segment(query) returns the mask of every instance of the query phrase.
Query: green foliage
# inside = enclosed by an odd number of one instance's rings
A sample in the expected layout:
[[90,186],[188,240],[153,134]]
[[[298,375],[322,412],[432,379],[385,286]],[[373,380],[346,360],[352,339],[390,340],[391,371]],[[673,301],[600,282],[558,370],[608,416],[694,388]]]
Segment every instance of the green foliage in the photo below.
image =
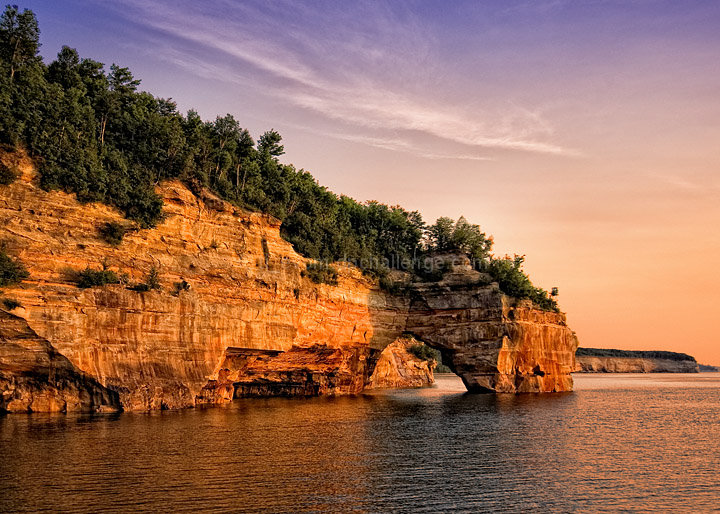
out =
[[0,185],[8,185],[12,183],[18,176],[18,172],[11,167],[4,164],[4,163],[0,162]]
[[427,248],[435,252],[447,252],[458,251],[467,254],[471,259],[480,260],[488,258],[493,243],[493,239],[480,230],[479,226],[468,222],[462,215],[456,222],[446,217],[439,218],[434,225],[428,227],[426,240]]
[[99,231],[102,238],[108,243],[114,246],[119,246],[128,230],[125,226],[117,222],[108,222],[100,227]]
[[24,266],[18,259],[14,259],[8,255],[3,247],[0,247],[0,287],[4,287],[14,285],[29,277],[29,273]]
[[184,279],[183,279],[179,282],[175,282],[173,285],[173,290],[171,294],[174,296],[179,296],[182,292],[189,291],[190,289],[190,284]]
[[[159,272],[155,266],[153,266],[146,275],[143,282],[132,285],[129,289],[139,292],[148,292],[148,291],[160,289]],[[189,283],[188,288],[189,290]]]
[[524,260],[524,256],[515,255],[514,257],[494,258],[494,257],[478,262],[478,270],[487,273],[497,282],[501,291],[510,296],[517,298],[526,298],[531,300],[539,308],[550,311],[558,311],[557,303],[545,290],[534,286],[529,278],[522,268]]
[[[42,187],[74,193],[81,202],[102,202],[116,207],[142,228],[152,227],[163,219],[162,200],[155,192],[155,185],[166,179],[181,179],[196,193],[205,187],[235,205],[269,214],[281,221],[281,234],[300,253],[312,259],[327,261],[346,260],[359,266],[368,275],[383,280],[383,286],[392,287],[386,278],[389,269],[413,270],[415,261],[426,252],[461,251],[504,277],[501,287],[552,307],[536,290],[522,283],[520,269],[506,269],[489,258],[493,239],[462,217],[456,221],[443,217],[427,229],[419,213],[373,201],[363,203],[337,195],[318,184],[309,172],[279,162],[278,158],[285,153],[280,133],[269,129],[256,142],[230,113],[205,122],[193,109],[182,115],[172,100],[160,98],[139,90],[140,82],[129,69],[113,63],[110,67],[81,55],[65,45],[48,66],[38,57],[39,37],[37,21],[32,11],[7,6],[0,20],[0,144],[22,145],[37,162]],[[110,244],[120,244],[121,228],[107,226],[100,232]],[[310,273],[324,281],[333,280],[332,274],[319,269]],[[0,170],[0,183],[12,179],[6,170]],[[263,246],[265,262],[268,266],[270,257],[266,241]],[[428,270],[436,275],[443,270]]]
[[322,283],[332,285],[334,286],[338,284],[338,274],[335,268],[323,262],[313,262],[307,264],[306,272],[305,273],[308,278],[315,283],[319,284]]
[[696,359],[688,354],[665,351],[638,351],[611,349],[587,348],[579,347],[576,352],[576,356],[609,357],[642,358],[653,359],[661,359],[677,361],[689,361],[696,362]]
[[77,287],[85,289],[85,288],[100,287],[110,284],[120,284],[120,279],[114,271],[107,269],[104,265],[102,270],[96,270],[89,268],[89,267],[77,273],[76,279]]
[[22,70],[35,60],[39,47],[39,29],[34,13],[26,9],[21,13],[16,6],[8,5],[0,18],[0,57],[9,68],[9,76],[11,81],[15,78],[15,73]]
[[22,306],[22,304],[16,300],[8,298],[3,298],[2,303],[6,310],[11,311],[17,308],[23,307]]
[[434,372],[437,373],[453,373],[452,369],[448,366],[439,362],[438,362],[435,367]]
[[443,364],[441,352],[423,343],[419,342],[419,343],[411,345],[408,349],[409,352],[421,360],[431,361],[435,361],[435,366],[433,370],[436,373],[452,373],[452,370],[447,366]]
[[262,135],[258,142],[258,153],[266,158],[271,157],[277,157],[284,154],[284,146],[279,144],[282,138],[281,138],[280,134],[273,129],[270,130]]
[[394,281],[388,276],[380,276],[379,281],[379,285],[382,290],[391,294],[399,294],[403,290],[402,286],[398,283]]
[[422,360],[430,361],[431,360],[438,361],[438,351],[422,343],[412,344],[407,350],[416,357]]

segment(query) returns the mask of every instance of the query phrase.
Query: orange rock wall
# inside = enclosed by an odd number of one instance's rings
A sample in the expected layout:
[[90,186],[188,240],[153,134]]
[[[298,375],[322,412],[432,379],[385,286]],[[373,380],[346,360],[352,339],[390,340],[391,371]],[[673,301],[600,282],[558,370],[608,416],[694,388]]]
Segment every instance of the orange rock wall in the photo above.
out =
[[0,411],[19,412],[75,412],[79,411],[96,412],[110,412],[120,410],[120,402],[117,393],[101,386],[94,378],[87,376],[80,371],[65,357],[57,352],[49,342],[37,336],[22,318],[0,310]]
[[[405,295],[386,295],[354,267],[338,263],[339,285],[314,284],[303,274],[307,261],[280,237],[278,221],[266,215],[241,210],[206,193],[199,198],[178,182],[166,182],[157,188],[164,200],[166,217],[155,229],[130,231],[116,248],[103,240],[98,230],[108,221],[132,225],[108,205],[78,203],[72,194],[44,191],[37,187],[32,164],[23,156],[3,154],[0,159],[15,160],[23,176],[10,186],[0,186],[0,240],[11,255],[19,257],[30,271],[30,279],[4,292],[7,297],[20,301],[23,307],[12,311],[77,367],[118,393],[125,410],[192,407],[225,358],[227,347],[283,351],[269,368],[257,373],[279,373],[277,382],[302,380],[320,369],[329,369],[341,361],[340,368],[362,374],[372,373],[371,350],[382,350],[407,329],[438,347],[472,391],[551,391],[570,390],[575,340],[562,315],[545,313],[528,307],[514,306],[494,286],[478,286],[472,273],[456,273],[437,284],[413,284]],[[87,267],[99,270],[103,265],[125,277],[127,283],[79,290],[72,276]],[[141,282],[153,266],[160,272],[161,289],[141,293],[127,288],[128,284]],[[351,393],[362,389],[363,377],[359,375],[352,384],[327,382],[318,389],[322,393]],[[191,288],[187,291],[176,292],[173,285],[185,279]],[[317,348],[343,349],[331,358]]]
[[681,361],[665,359],[645,358],[619,357],[609,357],[587,356],[576,356],[576,364],[575,371],[581,372],[602,373],[695,373],[699,372],[699,365],[694,361],[687,360]]
[[577,338],[567,325],[564,314],[534,309],[530,301],[517,301],[502,294],[496,284],[481,285],[487,283],[487,277],[470,269],[458,268],[436,283],[416,285],[411,293],[412,299],[406,329],[420,339],[441,351],[444,363],[462,378],[468,390],[482,392],[556,392],[572,390],[573,384],[571,373],[575,366],[575,354],[578,344]]
[[[104,222],[128,223],[116,210],[100,204],[79,204],[74,196],[61,192],[45,192],[36,186],[31,163],[24,159],[19,162],[23,177],[0,191],[0,238],[10,254],[19,257],[28,268],[30,279],[5,293],[21,302],[24,307],[13,312],[26,319],[31,327],[82,370],[120,392],[124,407],[131,409],[190,407],[229,347],[284,350],[321,344],[333,347],[360,345],[383,347],[397,337],[402,327],[403,305],[378,293],[356,269],[340,265],[339,286],[318,285],[303,276],[306,261],[279,234],[279,222],[269,216],[240,210],[211,196],[200,200],[179,182],[164,183],[158,190],[165,202],[166,219],[156,228],[128,233],[118,248],[107,244],[98,233]],[[141,282],[153,265],[160,271],[161,290],[141,293],[127,289],[123,284],[78,290],[71,273],[89,267],[100,270],[102,262],[118,273],[128,273],[130,282]],[[191,290],[173,296],[173,284],[185,279]]]
[[436,364],[434,360],[429,361],[420,359],[408,351],[411,346],[420,343],[413,339],[401,338],[387,346],[380,355],[374,367],[373,372],[366,385],[367,389],[400,388],[411,388],[429,386],[434,383],[434,377],[433,370]]

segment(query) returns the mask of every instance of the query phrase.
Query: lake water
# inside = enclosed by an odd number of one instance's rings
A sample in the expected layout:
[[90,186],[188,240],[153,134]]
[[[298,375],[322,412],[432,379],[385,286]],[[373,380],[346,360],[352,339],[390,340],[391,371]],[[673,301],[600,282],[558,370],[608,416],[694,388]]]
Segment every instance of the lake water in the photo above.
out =
[[302,399],[239,400],[227,407],[146,414],[94,415],[9,415],[0,417],[0,511],[202,511],[234,512],[361,511],[525,511],[529,509],[600,511],[634,510],[641,511],[706,511],[720,508],[720,373],[691,375],[576,375],[576,392],[552,395],[469,395],[455,376],[439,376],[435,388],[380,392],[354,397]]

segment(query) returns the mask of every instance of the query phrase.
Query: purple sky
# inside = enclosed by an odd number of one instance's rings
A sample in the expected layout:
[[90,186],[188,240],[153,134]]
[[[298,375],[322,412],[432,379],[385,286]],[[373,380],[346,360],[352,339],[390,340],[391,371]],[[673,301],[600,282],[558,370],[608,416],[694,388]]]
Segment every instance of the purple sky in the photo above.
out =
[[82,56],[130,67],[150,93],[175,99],[182,110],[194,107],[208,120],[230,111],[256,136],[273,127],[285,137],[286,160],[312,172],[323,185],[361,200],[374,199],[422,211],[429,222],[441,215],[464,215],[495,235],[497,252],[526,253],[531,277],[543,287],[559,286],[562,304],[583,345],[685,351],[720,365],[720,343],[714,325],[720,311],[719,231],[720,211],[720,1],[606,1],[431,2],[427,1],[357,2],[214,2],[117,0],[112,2],[50,1],[18,2],[38,14],[45,59],[51,59],[64,43],[77,48]]

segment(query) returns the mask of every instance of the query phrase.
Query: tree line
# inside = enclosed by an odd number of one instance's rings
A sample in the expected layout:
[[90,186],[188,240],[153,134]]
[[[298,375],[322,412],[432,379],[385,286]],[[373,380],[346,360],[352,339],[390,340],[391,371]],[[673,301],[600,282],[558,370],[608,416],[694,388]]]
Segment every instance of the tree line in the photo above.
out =
[[337,195],[317,183],[310,173],[279,161],[284,152],[281,134],[271,129],[255,140],[231,113],[206,122],[193,109],[182,115],[171,99],[160,98],[139,89],[140,82],[129,69],[112,63],[108,70],[103,63],[80,56],[76,50],[65,45],[48,66],[39,55],[39,28],[34,12],[7,5],[0,20],[0,143],[8,148],[23,147],[36,162],[42,188],[75,193],[82,202],[103,202],[114,206],[145,229],[162,221],[162,199],[155,193],[155,185],[166,179],[180,179],[196,192],[205,187],[235,205],[273,215],[282,221],[281,234],[303,255],[321,261],[349,260],[360,264],[364,272],[382,278],[397,262],[416,262],[420,256],[437,251],[461,251],[470,255],[480,270],[491,274],[509,295],[531,299],[543,308],[556,309],[555,301],[543,289],[535,288],[522,270],[522,257],[495,258],[491,255],[492,239],[464,219],[441,218],[428,227],[418,212],[373,201],[362,203],[343,195]]

